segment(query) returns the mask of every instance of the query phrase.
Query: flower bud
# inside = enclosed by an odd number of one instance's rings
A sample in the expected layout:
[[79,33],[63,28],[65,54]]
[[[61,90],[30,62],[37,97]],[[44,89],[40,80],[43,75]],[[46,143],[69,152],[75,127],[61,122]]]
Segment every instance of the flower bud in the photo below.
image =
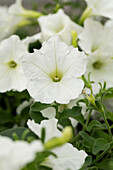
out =
[[60,146],[70,141],[73,136],[72,128],[68,126],[65,128],[64,128],[62,136],[58,138],[54,138],[50,140],[46,143],[45,144],[45,149],[51,149],[55,147]]

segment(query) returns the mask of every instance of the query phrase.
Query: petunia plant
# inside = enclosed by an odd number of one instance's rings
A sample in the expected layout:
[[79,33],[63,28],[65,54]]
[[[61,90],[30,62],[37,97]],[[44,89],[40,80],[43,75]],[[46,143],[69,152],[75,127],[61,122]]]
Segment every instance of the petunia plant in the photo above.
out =
[[38,3],[32,4],[30,9],[27,9],[22,0],[14,0],[16,1],[8,6],[0,6],[0,96],[0,170],[113,170],[113,90],[113,4],[112,0],[78,0],[74,1],[62,0],[52,0],[41,7]]

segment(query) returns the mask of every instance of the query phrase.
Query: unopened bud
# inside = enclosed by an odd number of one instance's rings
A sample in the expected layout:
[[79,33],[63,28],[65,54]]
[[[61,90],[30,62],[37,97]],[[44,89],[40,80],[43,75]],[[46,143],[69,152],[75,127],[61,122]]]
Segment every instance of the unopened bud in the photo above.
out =
[[45,145],[45,149],[51,149],[55,147],[60,146],[70,141],[73,136],[72,128],[71,127],[67,127],[65,128],[64,128],[62,136],[58,138],[54,138],[45,143],[44,147]]
[[92,105],[96,107],[95,100],[95,98],[93,94],[91,94],[88,96],[89,95],[86,96],[88,100]]

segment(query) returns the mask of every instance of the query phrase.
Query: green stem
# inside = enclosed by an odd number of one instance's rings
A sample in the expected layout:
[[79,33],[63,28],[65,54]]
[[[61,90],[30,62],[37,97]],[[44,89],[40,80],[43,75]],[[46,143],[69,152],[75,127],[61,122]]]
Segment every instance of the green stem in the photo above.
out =
[[37,21],[27,20],[23,20],[15,26],[15,30],[16,30],[22,27],[30,25],[37,25],[39,23]]
[[[86,130],[88,124],[91,116],[92,110],[90,110],[85,124],[82,130],[81,129],[82,132]],[[72,143],[77,142],[75,141],[79,138],[80,134],[78,133],[75,138],[73,138],[71,142],[74,142]]]
[[81,25],[83,25],[84,20],[89,17],[91,16],[92,9],[88,7],[87,7],[80,18],[79,23]]
[[90,110],[85,124],[83,130],[85,131],[89,122],[91,116],[92,110]]
[[43,16],[43,14],[39,12],[31,10],[28,10],[23,8],[23,11],[25,11],[21,14],[17,14],[23,17],[30,18],[40,18],[38,17]]
[[93,94],[92,85],[90,88],[91,94]]
[[109,134],[109,140],[112,141],[112,135],[110,127],[106,117],[105,111],[104,108],[101,112],[104,120],[107,126]]

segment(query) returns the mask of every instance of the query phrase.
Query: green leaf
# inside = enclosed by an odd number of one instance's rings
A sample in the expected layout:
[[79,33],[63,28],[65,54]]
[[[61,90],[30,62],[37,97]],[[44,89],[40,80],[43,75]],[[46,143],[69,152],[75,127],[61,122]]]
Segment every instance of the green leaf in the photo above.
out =
[[88,148],[92,149],[93,147],[93,145],[95,141],[95,139],[87,134],[88,133],[82,131],[79,133],[82,138],[83,138],[86,143]]
[[82,108],[78,106],[76,106],[71,109],[65,109],[61,114],[60,112],[59,118],[59,122],[61,119],[68,118],[70,117],[75,119],[83,125],[84,125],[84,118],[82,114],[81,115],[81,110]]
[[92,157],[91,156],[87,156],[85,160],[85,166],[89,166],[92,162]]
[[31,119],[33,119],[36,123],[40,124],[41,121],[46,119],[48,118],[43,117],[42,113],[40,112],[35,112],[34,110],[34,112],[30,110],[30,114],[29,112]]
[[88,166],[92,163],[92,157],[91,156],[87,156],[85,160],[85,162],[81,169],[79,170],[86,170]]
[[3,124],[8,123],[13,121],[13,116],[9,113],[6,111],[0,111],[0,125]]
[[49,107],[53,107],[52,106],[51,104],[46,104],[38,102],[35,102],[32,106],[31,104],[30,111],[35,112],[39,112]]
[[105,140],[101,138],[99,139],[97,139],[94,143],[93,150],[92,151],[94,155],[95,155],[101,151],[107,151],[105,150],[109,149],[110,145],[110,143],[109,143]]
[[31,119],[33,119],[36,123],[40,124],[41,121],[46,119],[48,119],[44,117],[40,111],[41,111],[49,107],[53,107],[49,104],[46,104],[38,102],[34,103],[33,105],[31,105],[29,114],[30,114]]
[[96,127],[106,129],[107,128],[105,124],[101,124],[100,122],[96,120],[92,120],[87,127],[87,131],[89,132],[93,129],[92,128]]
[[94,137],[96,139],[101,138],[105,139],[109,141],[109,134],[99,129],[94,128],[92,133],[92,137]]
[[99,169],[104,170],[113,170],[113,158],[108,158],[110,159],[105,159],[102,161],[98,163],[96,163],[96,165]]
[[[13,134],[15,133],[19,139],[20,141],[22,137],[22,134],[27,130],[28,130],[30,129],[22,127],[18,127],[16,128],[12,128],[4,131],[0,133],[0,135],[5,136],[6,136],[13,139]],[[35,133],[32,133],[30,130],[29,132],[29,134],[28,132],[25,138],[26,141],[28,137],[34,137],[32,138],[37,139],[37,136],[33,134]]]
[[66,118],[64,118],[60,120],[59,123],[61,125],[64,127],[68,126],[72,126],[70,119]]

